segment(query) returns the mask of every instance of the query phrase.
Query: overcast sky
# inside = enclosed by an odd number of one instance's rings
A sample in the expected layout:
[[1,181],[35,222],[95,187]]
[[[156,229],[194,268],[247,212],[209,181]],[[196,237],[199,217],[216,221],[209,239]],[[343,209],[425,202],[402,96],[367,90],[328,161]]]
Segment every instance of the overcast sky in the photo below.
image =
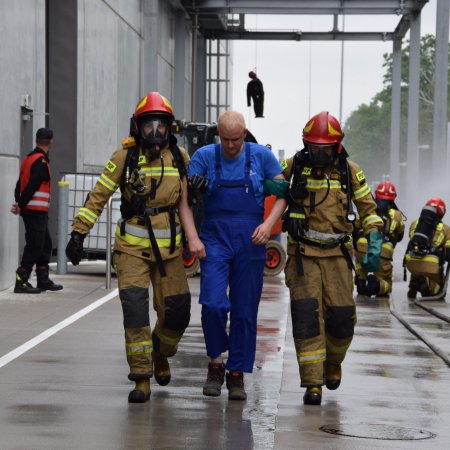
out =
[[[327,110],[339,118],[340,86],[341,42],[275,41],[233,41],[233,109],[243,112],[249,128],[261,144],[271,144],[275,152],[283,148],[289,156],[301,147],[301,131],[309,117],[323,110]],[[392,41],[384,42],[344,42],[344,75],[342,113],[343,122],[360,104],[369,103],[373,96],[382,89],[384,71],[383,66],[383,53],[392,53]],[[247,17],[246,28],[254,30],[271,30],[330,31],[333,26],[333,16],[277,16],[260,15]],[[344,25],[346,31],[393,31],[400,18],[396,16],[345,16]],[[255,119],[253,109],[246,106],[246,87],[249,80],[248,72],[254,69],[263,83],[265,92],[264,119]],[[432,0],[422,9],[421,26],[421,35],[435,34],[436,10],[436,0]],[[339,27],[342,28],[342,17],[339,17]]]

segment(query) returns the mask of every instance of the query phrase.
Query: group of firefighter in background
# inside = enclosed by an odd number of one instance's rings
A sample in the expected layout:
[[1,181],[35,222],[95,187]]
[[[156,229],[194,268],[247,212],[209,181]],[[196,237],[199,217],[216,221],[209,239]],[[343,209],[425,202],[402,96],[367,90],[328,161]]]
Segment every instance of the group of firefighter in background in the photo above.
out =
[[[180,254],[183,231],[191,253],[201,259],[200,302],[202,306],[202,324],[209,361],[203,395],[219,396],[225,380],[230,400],[245,400],[244,372],[252,373],[255,358],[257,314],[262,290],[266,243],[273,225],[283,213],[283,229],[288,235],[285,277],[290,296],[293,335],[305,405],[321,405],[323,384],[331,391],[339,387],[342,377],[342,364],[353,337],[356,320],[356,304],[353,292],[355,279],[359,295],[382,296],[392,292],[393,250],[403,237],[406,219],[397,207],[395,186],[386,180],[377,187],[374,199],[362,169],[350,159],[342,143],[344,135],[337,119],[325,110],[314,116],[303,127],[303,149],[280,164],[266,146],[244,142],[247,131],[242,114],[226,110],[218,119],[219,144],[208,145],[198,150],[190,162],[187,152],[178,145],[172,133],[174,114],[169,101],[157,92],[150,92],[139,101],[132,118],[130,136],[123,141],[122,148],[112,154],[96,184],[75,216],[66,254],[74,266],[82,260],[84,239],[96,222],[109,198],[119,188],[121,192],[121,218],[116,228],[113,261],[117,276],[123,315],[126,355],[130,370],[128,378],[136,384],[127,397],[130,403],[144,403],[151,397],[150,378],[154,376],[159,385],[168,385],[172,376],[168,359],[176,354],[179,342],[190,322],[191,295]],[[441,198],[432,198],[426,203],[418,219],[412,222],[405,263],[411,274],[408,296],[414,299],[419,291],[424,298],[442,291],[444,280],[443,266],[450,258],[450,228],[442,222],[446,206]],[[194,223],[190,199],[205,197],[205,218],[199,235]],[[273,194],[278,198],[268,217],[263,221],[263,198]],[[157,316],[153,331],[150,326],[149,303],[149,285],[153,286],[153,305]]]

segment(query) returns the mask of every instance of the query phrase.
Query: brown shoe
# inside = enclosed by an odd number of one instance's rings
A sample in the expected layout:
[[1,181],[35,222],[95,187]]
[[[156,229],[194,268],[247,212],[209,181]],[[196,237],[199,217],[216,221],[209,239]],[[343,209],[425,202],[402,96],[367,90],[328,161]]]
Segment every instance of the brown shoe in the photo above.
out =
[[325,369],[326,387],[330,390],[335,390],[339,387],[341,382],[342,374],[341,364],[333,364],[327,362],[325,365]]
[[203,387],[203,395],[208,396],[219,396],[221,393],[221,386],[223,385],[225,376],[225,365],[222,363],[208,363],[208,371],[207,378]]
[[244,387],[244,377],[243,372],[239,371],[229,371],[226,376],[226,384],[229,391],[228,396],[229,400],[246,400],[247,396]]
[[152,358],[154,367],[154,373],[155,379],[158,384],[162,386],[168,385],[171,379],[171,374],[170,367],[168,362],[167,357],[158,352],[154,351],[152,354]]

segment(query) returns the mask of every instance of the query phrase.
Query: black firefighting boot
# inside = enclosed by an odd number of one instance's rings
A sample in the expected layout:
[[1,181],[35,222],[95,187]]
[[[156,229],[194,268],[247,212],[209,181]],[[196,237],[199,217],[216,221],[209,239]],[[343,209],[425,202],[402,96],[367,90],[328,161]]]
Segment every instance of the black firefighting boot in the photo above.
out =
[[223,385],[225,377],[225,365],[222,363],[208,363],[208,371],[207,378],[204,384],[203,389],[203,395],[208,396],[220,396],[221,392],[221,386]]
[[422,297],[427,297],[431,295],[431,294],[427,281],[425,277],[421,277],[420,281],[419,290],[420,293]]
[[239,371],[231,371],[226,374],[226,385],[229,391],[228,396],[229,400],[247,400],[247,395],[245,391],[244,384],[244,377],[243,372]]
[[306,390],[303,397],[303,403],[306,405],[320,405],[321,403],[322,394],[322,390],[321,386],[311,386],[306,388]]
[[419,280],[416,278],[411,278],[408,288],[407,297],[410,299],[415,299],[417,295],[417,293],[419,289]]
[[380,283],[378,279],[375,275],[371,274],[370,273],[367,277],[366,293],[365,295],[369,297],[374,296],[378,294],[380,290]]
[[33,287],[28,281],[30,274],[28,270],[22,267],[19,267],[16,272],[16,281],[14,289],[14,293],[37,294],[41,293],[41,289]]
[[335,390],[339,387],[341,382],[342,374],[341,364],[333,364],[327,362],[325,365],[325,369],[326,387],[330,390]]
[[154,367],[154,371],[153,371],[156,381],[159,385],[164,386],[170,383],[171,379],[171,373],[170,368],[167,357],[156,351],[152,352],[152,358]]
[[36,269],[37,283],[37,287],[43,291],[49,290],[50,291],[55,291],[62,290],[64,286],[55,283],[49,279],[49,268],[47,264],[43,266],[37,266]]
[[150,379],[144,379],[135,381],[136,385],[134,390],[129,393],[128,400],[129,403],[144,403],[149,400],[151,392],[150,387]]
[[366,295],[366,280],[356,276],[355,279],[355,284],[357,289],[357,293],[360,295]]

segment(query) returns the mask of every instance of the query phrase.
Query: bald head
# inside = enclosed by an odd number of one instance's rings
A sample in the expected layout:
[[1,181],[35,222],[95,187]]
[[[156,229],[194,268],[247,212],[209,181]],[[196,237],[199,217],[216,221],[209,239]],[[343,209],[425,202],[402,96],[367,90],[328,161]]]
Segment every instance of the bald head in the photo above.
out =
[[223,154],[228,158],[232,159],[238,156],[242,150],[245,137],[246,137],[247,131],[244,118],[242,114],[236,111],[229,110],[222,113],[218,118],[217,126]]
[[245,121],[243,116],[240,112],[229,110],[224,112],[219,115],[217,123],[219,132],[219,134],[221,130],[223,131],[227,131],[239,129],[242,131],[246,129]]

